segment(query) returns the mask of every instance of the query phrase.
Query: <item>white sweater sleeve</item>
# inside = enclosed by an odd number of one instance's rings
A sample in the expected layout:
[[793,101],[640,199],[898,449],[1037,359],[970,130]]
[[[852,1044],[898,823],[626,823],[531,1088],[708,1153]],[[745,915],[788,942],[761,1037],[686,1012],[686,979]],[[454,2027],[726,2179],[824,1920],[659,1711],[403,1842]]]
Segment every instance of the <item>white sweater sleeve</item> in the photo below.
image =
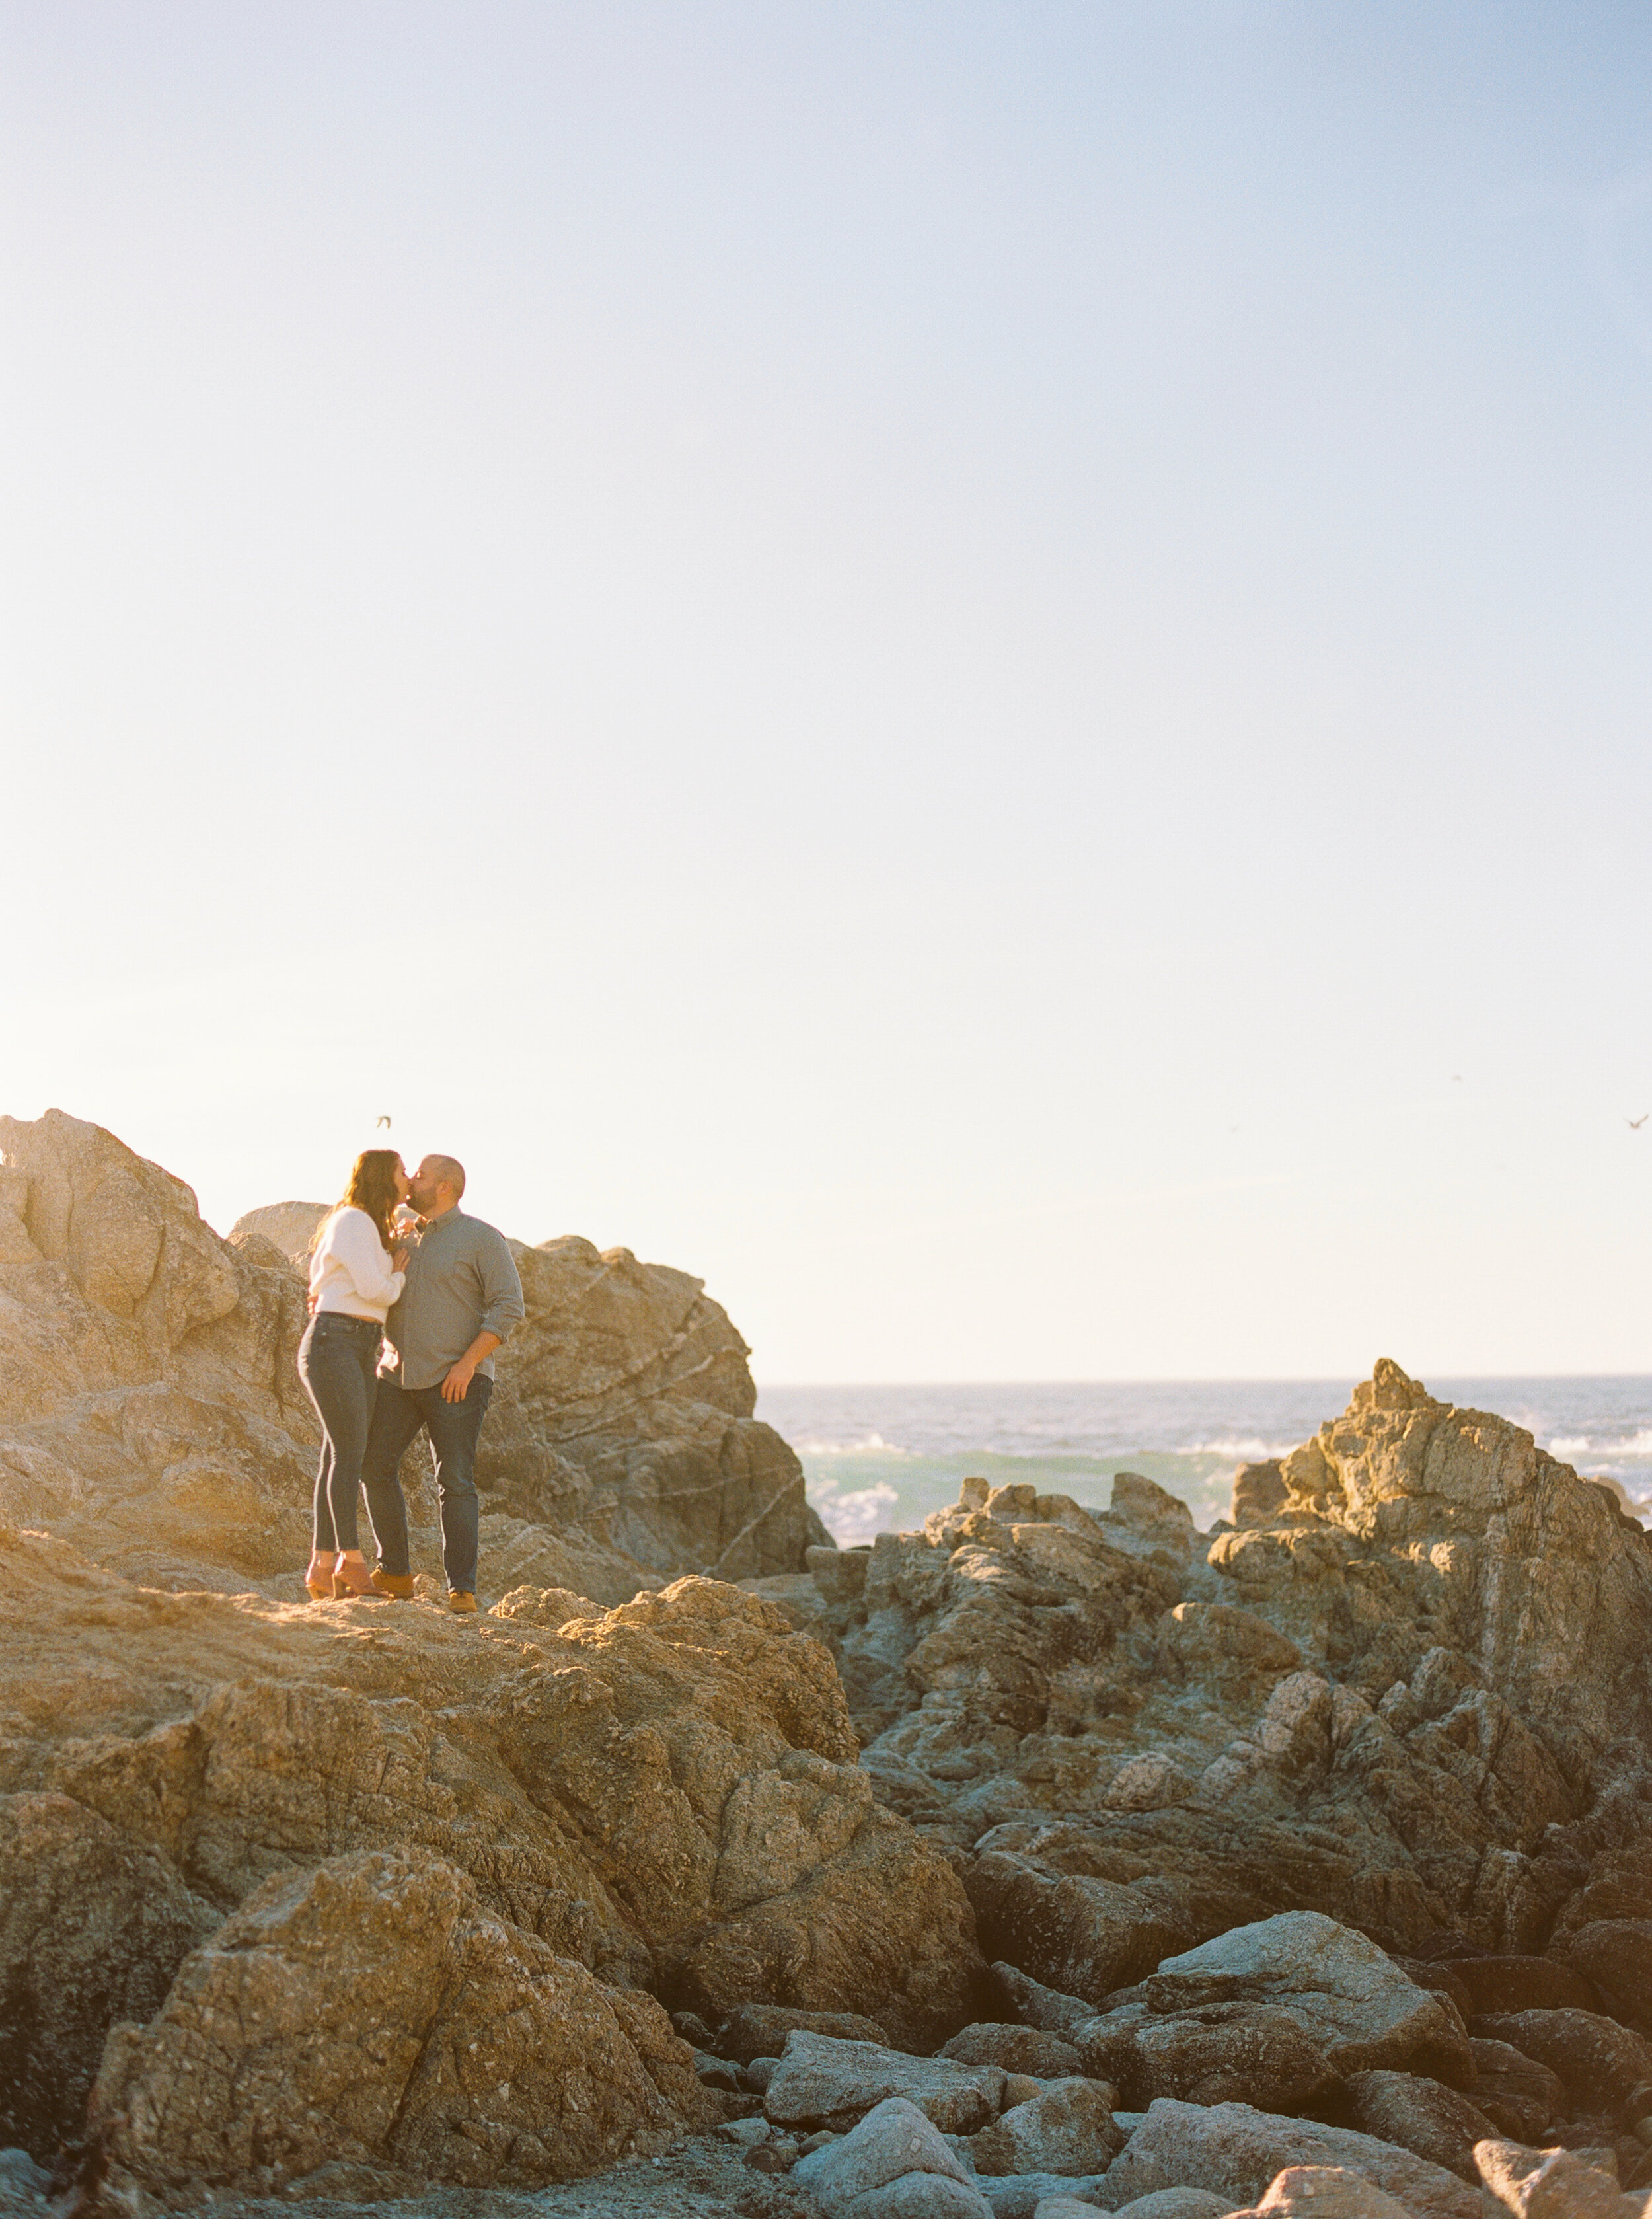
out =
[[390,1268],[390,1260],[370,1217],[359,1209],[350,1207],[337,1210],[323,1237],[316,1256],[329,1255],[345,1270],[360,1298],[370,1303],[394,1303],[402,1293],[405,1275]]

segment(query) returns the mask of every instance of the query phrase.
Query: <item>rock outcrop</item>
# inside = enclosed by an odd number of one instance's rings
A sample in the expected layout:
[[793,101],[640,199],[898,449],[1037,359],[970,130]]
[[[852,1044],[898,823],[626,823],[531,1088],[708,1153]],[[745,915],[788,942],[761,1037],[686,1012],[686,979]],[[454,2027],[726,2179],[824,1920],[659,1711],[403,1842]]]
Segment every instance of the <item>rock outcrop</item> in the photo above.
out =
[[992,1970],[991,2014],[1058,2043],[1137,2110],[1168,2103],[1318,2117],[1471,2179],[1475,2141],[1496,2132],[1621,2146],[1630,2175],[1652,2167],[1652,2048],[1646,2044],[1646,1936],[1652,1932],[1652,1549],[1608,1489],[1579,1478],[1504,1420],[1443,1404],[1388,1363],[1311,1444],[1237,1482],[1235,1520],[1200,1536],[1182,1505],[1144,1479],[1121,1474],[1104,1513],[1023,1486],[966,1481],[959,1503],[910,1533],[810,1562],[809,1581],[768,1581],[763,1589],[834,1648],[879,1797],[959,1859]]
[[[1392,1364],[1382,1364],[1343,1416],[1280,1464],[1282,1500],[1245,1526],[1199,1537],[1182,1506],[1148,1482],[1121,1475],[1111,1512],[1092,1514],[1065,1497],[968,1481],[956,1507],[813,1570],[811,1625],[833,1644],[882,1797],[966,1855],[986,1952],[1094,2003],[1174,1953],[1273,1911],[1314,1909],[1396,1951],[1538,1952],[1565,1920],[1567,1964],[1633,1967],[1645,1919],[1643,1756],[1652,1729],[1652,1551],[1606,1489],[1580,1480],[1506,1420],[1439,1404]],[[1591,1916],[1567,1921],[1566,1908],[1599,1864]],[[1270,1499],[1250,1478],[1244,1502]]]
[[795,2172],[773,2219],[818,2210],[871,2219],[1075,2219],[1097,2207],[1174,2219],[1245,2210],[1463,2219],[1479,2209],[1642,2210],[1652,2177],[1652,1551],[1620,1503],[1498,1418],[1445,1405],[1387,1363],[1310,1444],[1237,1477],[1232,1519],[1203,1535],[1175,1497],[1127,1472],[1107,1509],[975,1480],[922,1530],[837,1552],[810,1517],[792,1452],[755,1419],[743,1344],[696,1280],[569,1239],[519,1251],[529,1315],[503,1358],[484,1464],[492,1607],[462,1623],[431,1607],[299,1602],[314,1442],[293,1369],[311,1204],[276,1205],[219,1240],[180,1184],[96,1128],[56,1114],[0,1131],[0,1527],[14,1608],[0,1628],[0,2129],[23,2195],[65,2148],[127,2199],[385,2197],[545,2185],[653,2154],[711,2123],[743,2139],[751,2180]]
[[[64,1534],[98,1561],[151,1584],[283,1592],[306,1559],[317,1435],[294,1364],[306,1314],[301,1259],[320,1206],[290,1203],[249,1214],[227,1241],[202,1222],[189,1188],[96,1127],[53,1110],[33,1123],[0,1118],[0,1516]],[[801,1468],[785,1442],[752,1416],[755,1395],[740,1335],[696,1278],[569,1237],[518,1251],[528,1315],[504,1352],[477,1474],[484,1495],[483,1570],[503,1585],[565,1585],[609,1603],[690,1570],[736,1579],[801,1569],[805,1549],[830,1542],[804,1498]],[[416,1551],[427,1569],[437,1563],[433,1495],[419,1449],[407,1459]]]
[[269,2193],[339,2163],[385,2169],[391,2188],[414,2183],[532,2187],[585,2173],[639,2149],[652,2154],[685,2126],[717,2116],[661,2006],[645,1993],[608,1988],[536,1936],[483,1910],[474,1880],[427,1852],[358,1852],[264,1884],[181,1967],[161,2010],[148,2025],[121,2024],[111,2033],[91,2106],[92,2130],[115,2164],[158,2191],[199,2183]]
[[[260,1598],[135,1588],[48,1538],[4,1532],[13,1610],[0,1634],[0,1849],[5,1853],[0,1992],[12,2003],[12,2054],[52,2059],[53,2071],[18,2083],[9,2132],[45,2156],[72,2131],[74,2099],[95,2075],[110,2023],[158,2013],[105,2054],[98,2116],[127,2119],[109,2148],[142,2180],[239,2179],[276,2162],[259,2106],[299,2103],[328,2125],[279,2158],[283,2178],[301,2176],[333,2127],[360,2160],[427,2178],[468,2181],[453,2135],[495,2153],[506,2179],[560,2179],[694,2116],[671,2092],[693,2088],[691,2052],[669,2031],[665,2009],[696,2010],[715,2022],[748,2001],[869,2016],[907,2048],[929,2048],[963,2023],[979,1975],[968,1902],[948,1861],[873,1799],[827,1653],[757,1597],[697,1577],[554,1626],[518,1614],[456,1622],[428,1606],[305,1608]],[[412,1992],[521,1992],[528,2031],[540,2006],[618,2025],[643,2066],[614,2066],[626,2097],[529,2148],[525,2112],[456,2113],[443,2092],[388,2098],[396,2130],[338,2112],[320,2045],[314,2085],[279,2063],[281,2011],[320,2009],[309,1968],[337,1989],[329,2055],[364,2054],[393,2081]],[[233,2041],[248,2041],[276,2077],[233,2119],[214,2099],[193,2114],[183,2098],[212,2085],[252,2090]],[[425,1964],[412,1930],[448,1936]],[[438,2016],[418,2043],[458,2038]]]

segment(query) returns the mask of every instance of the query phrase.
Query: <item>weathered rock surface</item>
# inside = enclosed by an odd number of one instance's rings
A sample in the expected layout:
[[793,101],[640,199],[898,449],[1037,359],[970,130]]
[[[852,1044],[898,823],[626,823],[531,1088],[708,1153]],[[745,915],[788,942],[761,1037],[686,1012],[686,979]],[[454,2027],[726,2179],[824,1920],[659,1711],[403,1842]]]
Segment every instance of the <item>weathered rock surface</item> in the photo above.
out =
[[241,1243],[253,1237],[267,1241],[307,1276],[310,1247],[318,1228],[329,1211],[329,1203],[292,1200],[246,1211],[233,1223],[227,1236],[232,1243]]
[[[0,1129],[0,1506],[15,1612],[0,1633],[0,2127],[42,2156],[73,2137],[92,2077],[109,2161],[186,2199],[200,2180],[306,2196],[410,2194],[420,2181],[532,2185],[600,2165],[766,2083],[750,2156],[780,2178],[811,2125],[846,2128],[910,2096],[960,2141],[948,2166],[910,2165],[847,2196],[859,2219],[1029,2219],[1040,2197],[1220,2196],[1273,2210],[1459,2211],[1495,2135],[1610,2149],[1639,2178],[1652,1924],[1652,1551],[1610,1489],[1579,1479],[1504,1420],[1440,1403],[1387,1363],[1313,1442],[1236,1482],[1233,1519],[1208,1536],[1151,1480],[1119,1473],[1109,1509],[976,1480],[922,1531],[838,1553],[808,1514],[794,1458],[755,1417],[743,1345],[696,1281],[567,1239],[519,1251],[530,1315],[506,1352],[484,1451],[483,1574],[499,1606],[466,1627],[429,1608],[296,1605],[314,1458],[311,1414],[293,1372],[310,1206],[277,1205],[219,1240],[180,1184],[96,1128],[54,1114]],[[389,1903],[431,1900],[378,2023],[351,2019]],[[430,1489],[410,1468],[417,1545],[434,1564]],[[319,1967],[315,2020],[300,2041],[297,1967]],[[598,2057],[608,2097],[571,2098]]]
[[[202,1221],[190,1190],[101,1128],[53,1110],[33,1123],[0,1118],[0,1517],[60,1532],[99,1562],[154,1585],[266,1588],[293,1577],[307,1559],[316,1431],[294,1365],[305,1314],[301,1257],[318,1206],[288,1203],[250,1214],[226,1241]],[[507,1546],[516,1558],[494,1586],[562,1585],[612,1603],[691,1569],[736,1579],[802,1568],[804,1549],[830,1540],[805,1502],[800,1466],[780,1437],[751,1416],[755,1399],[743,1341],[696,1278],[569,1237],[519,1252],[528,1315],[503,1352],[477,1474],[486,1498],[482,1562],[491,1582]],[[408,1461],[416,1548],[434,1569],[434,1497],[418,1451]]]
[[813,2011],[767,2003],[742,2005],[735,2008],[717,2029],[714,2038],[717,2054],[745,2065],[760,2057],[779,2059],[792,2032],[802,2030],[852,2042],[886,2043],[886,2033],[874,2020],[854,2013]]
[[1039,2172],[1059,2176],[1086,2176],[1105,2171],[1126,2139],[1113,2119],[1114,2092],[1109,2085],[1080,2075],[1052,2080],[1037,2095],[1010,2107],[993,2123],[972,2137],[971,2154],[978,2173],[1004,2175]]
[[47,2153],[78,2135],[109,2029],[116,2019],[148,2017],[159,2007],[180,1962],[218,1923],[217,1912],[191,1893],[171,1862],[65,1794],[40,1792],[0,1795],[0,2142]]
[[[1127,2213],[1130,2219],[1225,2219],[1229,2199],[1197,2188],[1178,2187],[1150,2193],[1119,2208],[1120,2219]],[[1062,2215],[1062,2219],[1071,2219],[1071,2215]]]
[[1645,2219],[1652,2210],[1652,2194],[1620,2192],[1612,2176],[1584,2162],[1566,2148],[1537,2150],[1492,2140],[1479,2146],[1475,2154],[1485,2186],[1487,2210],[1513,2213],[1517,2219]]
[[1097,2003],[1177,1951],[1268,1912],[1314,1909],[1403,1955],[1453,1936],[1476,1950],[1532,1956],[1594,1865],[1602,1867],[1597,1919],[1652,1916],[1652,1902],[1605,1871],[1647,1832],[1644,1756],[1652,1700],[1639,1661],[1652,1646],[1652,1551],[1605,1490],[1580,1480],[1505,1420],[1443,1404],[1386,1363],[1337,1421],[1244,1491],[1246,1526],[1202,1540],[1172,1497],[1122,1474],[1111,1511],[1092,1514],[1065,1498],[974,1482],[920,1534],[879,1536],[854,1584],[823,1572],[817,1630],[834,1644],[881,1797],[974,1860],[970,1883],[988,1949],[1053,1986]]
[[1256,2204],[1278,2174],[1291,2166],[1339,2166],[1351,2171],[1388,2193],[1416,2219],[1479,2219],[1480,2195],[1444,2169],[1371,2136],[1308,2121],[1265,2114],[1238,2102],[1205,2108],[1164,2099],[1152,2106],[1106,2175],[1105,2194],[1116,2208],[1137,2195],[1177,2185],[1199,2186],[1230,2197],[1233,2207]]
[[1467,2034],[1437,1997],[1415,1986],[1376,1944],[1320,1914],[1303,1911],[1237,1928],[1195,1950],[1165,1960],[1141,1987],[1141,1999],[1151,2012],[1165,2015],[1243,2001],[1272,2007],[1299,2021],[1332,2067],[1345,2075],[1387,2067],[1473,2077]]
[[1615,2015],[1645,2035],[1652,2036],[1652,1918],[1594,1919],[1567,1936],[1562,1944],[1568,1968],[1583,1980],[1591,1993],[1565,1999],[1585,2006],[1599,1998]]
[[916,2057],[876,2046],[796,2030],[789,2035],[779,2066],[763,2093],[764,2115],[777,2125],[809,2129],[843,2128],[860,2120],[870,2110],[895,2096],[915,2106],[942,2133],[970,2135],[1004,2107],[1006,2075],[999,2067],[964,2065],[943,2057]]
[[1652,2046],[1633,2031],[1601,2015],[1577,2010],[1555,2010],[1487,2017],[1472,2022],[1474,2034],[1506,2043],[1556,2075],[1576,2102],[1587,2110],[1615,2115],[1638,2087],[1652,2083]]
[[[960,2219],[988,2219],[989,2207],[927,2113],[904,2097],[881,2099],[846,2136],[802,2158],[793,2170],[793,2179],[813,2197],[829,2219],[884,2212],[958,2214]],[[900,2184],[922,2181],[940,2185],[920,2191],[910,2187],[897,2200],[880,2201]]]
[[1493,2123],[1499,2135],[1528,2144],[1538,2142],[1565,2103],[1564,2083],[1549,2067],[1506,2042],[1475,2038],[1469,2042],[1474,2068],[1474,2099],[1476,2106]]
[[1496,2137],[1494,2125],[1475,2104],[1456,2090],[1418,2073],[1371,2069],[1350,2075],[1347,2082],[1351,2123],[1362,2132],[1395,2144],[1448,2169],[1472,2185],[1480,2178],[1474,2154],[1476,2144]]
[[533,1935],[482,1911],[474,1881],[428,1853],[361,1852],[264,1883],[183,1967],[159,2013],[147,2026],[115,2029],[93,2098],[92,2122],[113,2161],[154,2190],[197,2182],[270,2191],[338,2160],[388,2165],[421,2181],[530,2187],[590,2172],[626,2153],[660,2148],[684,2127],[715,2117],[661,2005],[637,1990],[611,1990]]
[[1342,2085],[1340,2076],[1301,2015],[1252,2003],[1216,2004],[1158,2017],[1139,2000],[1099,2017],[1086,2026],[1081,2052],[1086,2067],[1115,2081],[1127,2106],[1141,2110],[1163,2096],[1208,2104],[1240,2099],[1282,2113],[1315,2110],[1335,2098]]
[[[963,2020],[977,1973],[968,1904],[949,1865],[871,1798],[829,1658],[755,1597],[698,1578],[555,1631],[506,1617],[458,1623],[425,1604],[308,1610],[259,1598],[137,1588],[40,1538],[4,1536],[14,1611],[0,1628],[0,1809],[59,1825],[64,1872],[13,1893],[1,1930],[22,2008],[9,2037],[32,2052],[60,2042],[65,2064],[85,2076],[109,2019],[156,2009],[186,1952],[258,1889],[357,1851],[425,1849],[464,1875],[485,1912],[618,1989],[636,1986],[716,2022],[748,2000],[873,2015],[895,2039],[929,2047]],[[111,1934],[119,1945],[62,2006],[53,1974],[78,1967],[76,1931],[65,1930],[61,1886],[71,1886],[87,1953]],[[34,2104],[25,2140],[49,2155],[62,2121]]]
[[1289,2166],[1281,2172],[1251,2212],[1232,2215],[1232,2219],[1298,2219],[1298,2215],[1314,2215],[1314,2219],[1410,2219],[1404,2207],[1359,2174],[1339,2166]]
[[1058,2036],[1026,2025],[978,2022],[962,2029],[941,2048],[940,2055],[970,2064],[996,2064],[1009,2073],[1055,2079],[1078,2073],[1083,2061],[1077,2048]]

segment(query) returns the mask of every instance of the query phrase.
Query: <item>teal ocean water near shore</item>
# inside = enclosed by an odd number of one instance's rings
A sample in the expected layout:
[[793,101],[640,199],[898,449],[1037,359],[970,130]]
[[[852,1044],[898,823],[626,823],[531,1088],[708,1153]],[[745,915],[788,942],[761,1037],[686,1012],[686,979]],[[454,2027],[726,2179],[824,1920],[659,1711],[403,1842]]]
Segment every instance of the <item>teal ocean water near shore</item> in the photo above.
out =
[[[1235,1466],[1288,1451],[1346,1406],[1351,1382],[763,1386],[756,1413],[792,1442],[804,1464],[810,1500],[842,1545],[866,1541],[879,1531],[909,1530],[956,1496],[962,1476],[978,1473],[995,1484],[1022,1478],[1089,1505],[1105,1505],[1117,1470],[1140,1471],[1187,1501],[1201,1528],[1226,1513]],[[1480,1379],[1432,1378],[1425,1383],[1442,1399],[1498,1414],[1531,1431],[1540,1445],[1586,1476],[1615,1479],[1644,1522],[1652,1523],[1652,1376]]]

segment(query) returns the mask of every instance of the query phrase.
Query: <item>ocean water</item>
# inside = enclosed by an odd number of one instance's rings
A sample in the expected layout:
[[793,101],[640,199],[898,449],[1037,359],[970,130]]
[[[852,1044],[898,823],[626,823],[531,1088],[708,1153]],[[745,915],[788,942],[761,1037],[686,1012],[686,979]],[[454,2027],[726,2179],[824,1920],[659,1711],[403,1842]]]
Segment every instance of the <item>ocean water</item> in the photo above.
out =
[[[1106,1505],[1117,1470],[1139,1470],[1186,1501],[1201,1528],[1227,1513],[1235,1466],[1287,1451],[1346,1407],[1352,1382],[1298,1382],[761,1387],[756,1413],[792,1444],[804,1468],[810,1499],[842,1545],[867,1541],[878,1532],[910,1530],[955,1498],[963,1476],[979,1474],[995,1485],[1022,1478],[1094,1507]],[[1586,1476],[1617,1480],[1643,1522],[1652,1523],[1652,1376],[1428,1380],[1431,1391],[1445,1400],[1501,1414],[1531,1432],[1540,1445]]]

